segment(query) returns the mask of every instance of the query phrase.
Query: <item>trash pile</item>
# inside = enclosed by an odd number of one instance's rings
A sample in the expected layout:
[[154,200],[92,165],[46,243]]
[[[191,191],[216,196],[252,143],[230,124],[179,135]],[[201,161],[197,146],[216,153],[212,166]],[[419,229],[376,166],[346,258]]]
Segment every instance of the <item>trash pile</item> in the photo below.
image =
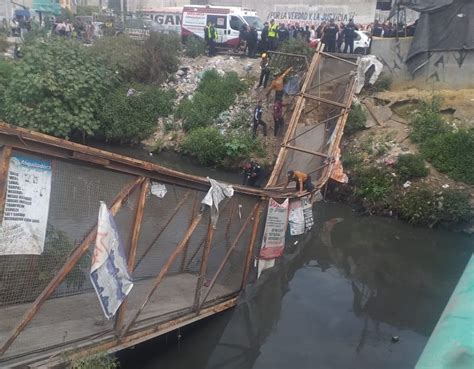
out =
[[211,58],[203,56],[196,58],[189,58],[183,57],[181,60],[181,65],[178,70],[167,82],[163,83],[161,87],[174,90],[177,94],[177,104],[184,98],[192,96],[205,72],[208,70],[216,69],[219,74],[232,71],[237,73],[241,77],[248,77],[257,74],[259,70],[259,59],[240,58],[226,55]]

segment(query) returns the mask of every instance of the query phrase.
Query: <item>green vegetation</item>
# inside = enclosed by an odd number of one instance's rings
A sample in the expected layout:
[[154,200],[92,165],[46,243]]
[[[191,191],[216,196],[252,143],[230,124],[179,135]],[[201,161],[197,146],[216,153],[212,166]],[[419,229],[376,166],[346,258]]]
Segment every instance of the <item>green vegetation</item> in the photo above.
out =
[[366,167],[357,166],[354,171],[355,177],[354,181],[355,183],[355,195],[374,203],[377,202],[386,202],[393,190],[393,178],[389,172],[385,170],[374,166]]
[[196,128],[210,126],[220,113],[228,109],[235,100],[237,94],[243,92],[246,86],[239,78],[235,72],[227,72],[224,76],[220,76],[216,70],[210,70],[205,72],[199,85],[191,100],[185,100],[180,103],[177,112],[177,116],[184,119],[184,129],[189,131]]
[[469,202],[469,195],[460,191],[453,190],[449,190],[438,193],[436,193],[426,188],[414,188],[407,192],[404,196],[400,198],[397,207],[398,212],[401,218],[412,224],[433,226],[438,223],[444,223],[450,225],[454,225],[461,224],[470,220],[473,214]]
[[137,79],[141,67],[143,63],[143,58],[142,54],[143,50],[143,45],[127,36],[128,35],[119,35],[121,36],[107,37],[103,37],[95,41],[93,45],[88,48],[89,53],[93,56],[99,59],[111,70],[119,73],[119,75],[123,81],[133,81]]
[[412,140],[417,143],[424,144],[430,139],[438,135],[449,132],[449,128],[445,123],[440,112],[440,100],[436,98],[431,99],[433,100],[420,102],[418,109],[420,110],[415,115],[412,121],[412,131],[410,136]]
[[8,122],[60,137],[68,138],[75,134],[80,134],[83,138],[94,134],[100,126],[97,116],[103,102],[103,97],[114,85],[116,81],[111,72],[100,64],[99,61],[86,53],[84,47],[75,42],[61,39],[53,39],[46,43],[37,42],[25,46],[23,59],[16,64],[3,95],[2,118]]
[[278,51],[286,53],[290,53],[295,54],[304,55],[310,60],[314,54],[315,50],[309,47],[308,43],[304,40],[300,39],[290,38],[288,40],[283,42],[279,47]]
[[105,137],[107,141],[125,143],[137,143],[151,135],[156,130],[158,117],[166,116],[172,112],[172,102],[174,98],[174,92],[166,92],[158,88],[148,87],[143,86],[131,96],[127,96],[127,89],[119,88],[108,96],[105,101],[103,108],[99,113],[99,117],[101,124],[100,131]]
[[474,130],[463,130],[455,131],[444,122],[440,109],[440,100],[436,98],[431,99],[433,100],[420,102],[419,111],[414,117],[412,124],[412,131],[411,136],[412,140],[420,145],[423,156],[432,163],[434,167],[452,177],[453,179],[463,181],[469,184],[474,184]]
[[262,155],[264,151],[261,143],[258,139],[254,139],[250,134],[223,134],[217,128],[211,127],[202,127],[191,131],[182,144],[181,147],[184,153],[195,157],[201,165],[210,166],[229,166],[238,162],[243,159],[247,159],[253,156],[258,156]]
[[349,113],[346,124],[344,130],[344,134],[350,135],[365,128],[365,124],[367,120],[367,116],[363,109],[361,104],[353,104]]
[[186,40],[184,52],[186,56],[193,58],[195,58],[199,56],[204,55],[206,51],[206,44],[201,38],[195,37],[188,37],[188,39]]
[[74,360],[70,363],[69,368],[72,369],[115,369],[120,367],[119,363],[117,359],[113,356],[109,355],[105,353],[101,353],[88,357]]
[[461,130],[457,132],[452,132],[439,135],[426,142],[422,147],[422,154],[439,170],[445,173],[454,179],[470,184],[474,184],[474,129],[469,130]]
[[420,178],[428,176],[429,171],[425,164],[423,157],[420,155],[410,154],[406,154],[400,156],[395,166],[396,171],[399,177],[402,182],[416,178]]
[[141,67],[139,73],[139,80],[144,83],[156,83],[164,81],[168,75],[177,71],[179,64],[179,54],[181,50],[181,43],[180,36],[176,33],[170,33],[168,34],[156,32],[151,32],[149,38],[144,41],[143,46],[143,58]]

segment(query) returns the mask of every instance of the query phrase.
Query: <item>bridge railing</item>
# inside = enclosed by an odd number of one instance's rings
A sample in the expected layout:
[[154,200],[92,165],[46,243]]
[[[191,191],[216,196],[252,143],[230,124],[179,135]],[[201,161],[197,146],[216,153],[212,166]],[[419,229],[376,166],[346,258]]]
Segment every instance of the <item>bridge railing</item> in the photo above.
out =
[[[27,363],[37,352],[53,354],[69,349],[112,348],[134,342],[154,333],[146,329],[165,324],[176,326],[183,319],[191,320],[230,307],[247,281],[256,246],[257,235],[262,232],[262,191],[236,186],[234,196],[219,205],[220,212],[217,224],[213,228],[209,211],[201,202],[209,188],[207,181],[201,178],[174,172],[158,166],[68,142],[0,123],[0,167],[1,173],[0,194],[2,209],[5,202],[10,159],[17,156],[51,162],[51,189],[48,220],[44,249],[40,255],[0,255],[0,363]],[[114,217],[120,237],[123,242],[134,286],[114,320],[105,319],[90,280],[91,250],[95,241],[99,202],[104,200]],[[149,190],[155,182],[166,185],[168,191],[162,199]]]

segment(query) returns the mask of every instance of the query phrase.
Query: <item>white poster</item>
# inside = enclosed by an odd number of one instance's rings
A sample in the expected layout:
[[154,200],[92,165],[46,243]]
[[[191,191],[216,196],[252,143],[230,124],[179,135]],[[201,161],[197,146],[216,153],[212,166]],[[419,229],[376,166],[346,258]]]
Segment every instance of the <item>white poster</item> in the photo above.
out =
[[288,210],[289,200],[287,199],[281,204],[270,198],[268,209],[262,245],[260,252],[260,258],[265,259],[272,259],[281,256],[283,253],[285,241],[285,237],[288,219]]
[[305,233],[305,219],[303,210],[302,201],[298,199],[291,201],[290,206],[289,218],[290,235],[294,236],[296,235],[300,235]]
[[123,248],[112,214],[109,212],[105,203],[101,201],[99,213],[97,233],[92,262],[90,277],[93,285],[99,298],[100,304],[107,319],[111,319],[115,314],[133,286],[128,270]]
[[51,186],[51,160],[33,159],[16,153],[10,159],[5,206],[0,238],[0,255],[27,254],[39,255],[43,252],[48,218]]

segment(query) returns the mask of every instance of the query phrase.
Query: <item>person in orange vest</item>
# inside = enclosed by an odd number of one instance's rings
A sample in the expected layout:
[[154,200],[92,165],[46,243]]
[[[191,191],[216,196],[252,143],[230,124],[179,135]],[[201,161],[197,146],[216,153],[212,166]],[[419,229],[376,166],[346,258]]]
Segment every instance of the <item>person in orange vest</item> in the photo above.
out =
[[268,50],[276,50],[278,41],[278,27],[275,23],[274,19],[271,19],[270,24],[268,28],[268,34],[267,38],[268,42]]
[[280,74],[276,76],[272,82],[271,81],[271,85],[266,94],[267,99],[273,88],[275,91],[275,101],[279,100],[282,101],[284,93],[284,80],[285,78],[292,69],[290,66],[287,70]]
[[311,192],[314,190],[314,186],[311,180],[311,176],[303,172],[290,170],[291,171],[288,171],[287,179],[284,188],[287,188],[290,182],[295,181],[296,183],[296,189],[300,195],[303,194],[304,190]]
[[213,56],[216,55],[215,46],[215,44],[218,38],[218,35],[216,30],[212,22],[208,22],[208,25],[204,28],[204,32],[205,40],[207,44],[209,49],[208,54],[209,56]]

